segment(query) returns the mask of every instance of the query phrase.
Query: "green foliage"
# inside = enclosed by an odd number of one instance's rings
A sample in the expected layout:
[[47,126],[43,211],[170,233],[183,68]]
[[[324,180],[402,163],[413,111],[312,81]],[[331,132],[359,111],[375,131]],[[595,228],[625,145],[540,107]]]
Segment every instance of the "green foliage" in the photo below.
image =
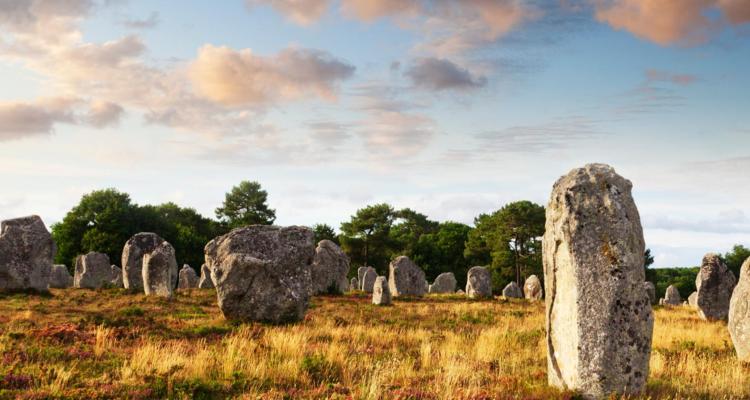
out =
[[391,231],[391,235],[399,251],[400,255],[406,255],[413,259],[415,249],[423,235],[431,234],[438,231],[439,223],[428,219],[426,215],[417,212],[408,208],[406,208],[395,212],[396,221]]
[[215,212],[218,219],[226,223],[233,228],[257,224],[270,225],[276,220],[275,210],[269,208],[267,204],[267,192],[263,190],[258,182],[252,181],[242,181],[239,185],[232,188],[230,192],[226,194],[225,199],[222,206],[217,208]]
[[655,283],[657,298],[663,298],[667,287],[670,285],[675,285],[679,292],[682,299],[686,300],[689,295],[696,290],[695,281],[700,268],[694,267],[692,268],[663,268],[649,269],[653,274],[653,278],[651,281]]
[[337,365],[327,360],[324,355],[318,354],[304,356],[300,364],[300,370],[308,376],[315,385],[319,385],[322,383],[335,383],[340,380],[341,372],[341,368]]
[[391,237],[390,233],[397,215],[393,208],[389,204],[382,203],[361,208],[351,217],[350,221],[341,224],[341,234],[340,239],[342,248],[349,256],[354,265],[365,265],[374,267],[382,275],[386,269],[397,242]]
[[326,224],[315,224],[312,228],[314,233],[315,239],[315,244],[323,240],[329,240],[337,244],[339,244],[338,238],[333,228]]
[[735,277],[739,277],[740,270],[742,265],[744,261],[750,258],[750,250],[744,246],[736,243],[732,250],[723,255],[723,258],[729,269],[734,273]]
[[496,291],[505,286],[509,281],[514,280],[521,286],[526,276],[533,274],[541,275],[542,269],[541,244],[541,237],[544,233],[545,217],[544,207],[528,201],[517,201],[506,205],[492,214],[482,214],[475,218],[475,229],[469,233],[464,256],[475,265],[489,265],[493,276],[493,286]]
[[155,232],[173,245],[179,262],[189,264],[197,270],[203,262],[204,257],[203,250],[206,243],[216,236],[226,233],[227,227],[217,222],[202,216],[193,209],[180,207],[172,202],[156,206],[149,205],[140,206],[132,202],[129,195],[113,189],[98,190],[84,195],[78,205],[69,211],[61,222],[52,226],[52,235],[58,247],[55,262],[73,266],[77,255],[93,251],[106,253],[114,264],[120,263],[123,246],[130,237],[139,232]]
[[413,250],[413,261],[425,270],[428,281],[432,282],[440,274],[444,272],[453,272],[458,282],[458,288],[466,285],[466,274],[471,266],[464,256],[465,246],[472,228],[464,224],[451,221],[440,223],[436,232],[422,235]]

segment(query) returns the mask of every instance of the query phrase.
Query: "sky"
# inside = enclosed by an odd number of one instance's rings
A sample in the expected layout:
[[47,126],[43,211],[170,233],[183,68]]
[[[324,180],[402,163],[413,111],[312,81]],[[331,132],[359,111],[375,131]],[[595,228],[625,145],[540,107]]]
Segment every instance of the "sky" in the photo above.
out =
[[58,221],[89,191],[112,187],[129,194],[137,204],[157,204],[172,201],[211,217],[229,189],[243,180],[256,180],[266,189],[280,225],[340,224],[365,205],[383,202],[420,211],[433,219],[471,223],[478,214],[491,212],[514,200],[529,200],[546,205],[554,181],[572,169],[593,162],[606,162],[631,181],[647,244],[660,267],[698,265],[705,252],[726,252],[736,243],[750,244],[750,0],[227,0],[222,2],[119,0],[0,0],[0,220],[36,213],[49,225]]

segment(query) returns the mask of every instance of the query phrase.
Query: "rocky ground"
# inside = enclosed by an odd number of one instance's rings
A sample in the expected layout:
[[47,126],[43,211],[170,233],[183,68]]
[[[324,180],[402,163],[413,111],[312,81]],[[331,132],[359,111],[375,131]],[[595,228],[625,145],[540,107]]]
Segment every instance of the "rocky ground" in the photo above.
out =
[[[339,297],[315,297],[303,322],[284,326],[256,324],[231,325],[220,316],[214,290],[181,291],[171,300],[128,294],[118,289],[88,290],[52,290],[51,295],[0,294],[0,398],[242,398],[279,399],[290,398],[391,399],[512,399],[575,398],[575,393],[563,393],[547,386],[543,303],[500,300],[469,301],[458,295],[430,296],[420,300],[395,299],[392,307],[372,306],[368,295],[350,294]],[[652,398],[750,398],[750,366],[738,363],[724,323],[702,321],[694,310],[683,306],[668,309],[657,307],[650,375],[646,396]]]

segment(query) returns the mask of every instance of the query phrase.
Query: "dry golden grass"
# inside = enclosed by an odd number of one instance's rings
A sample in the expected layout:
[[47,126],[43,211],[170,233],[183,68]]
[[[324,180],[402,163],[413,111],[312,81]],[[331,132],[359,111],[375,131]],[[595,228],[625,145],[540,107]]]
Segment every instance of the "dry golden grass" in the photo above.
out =
[[[0,298],[0,352],[3,358],[0,377],[17,383],[0,388],[0,397],[198,398],[233,398],[266,399],[299,398],[381,399],[517,399],[572,398],[576,395],[547,387],[543,303],[498,300],[473,302],[457,296],[430,297],[417,301],[396,301],[395,306],[383,308],[370,305],[368,296],[316,297],[305,321],[284,327],[258,324],[230,325],[220,317],[212,291],[194,291],[180,294],[172,302],[114,291],[64,291],[53,291],[54,297],[19,295]],[[644,398],[663,399],[750,399],[750,366],[737,362],[724,323],[705,323],[686,307],[657,309],[649,385]]]

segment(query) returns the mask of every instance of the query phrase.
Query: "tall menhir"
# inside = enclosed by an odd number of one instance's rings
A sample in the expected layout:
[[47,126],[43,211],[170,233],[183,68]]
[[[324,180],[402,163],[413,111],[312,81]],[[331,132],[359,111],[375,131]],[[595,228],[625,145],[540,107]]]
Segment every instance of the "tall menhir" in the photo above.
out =
[[550,385],[579,392],[586,398],[598,398],[613,394],[637,394],[643,391],[648,377],[654,316],[644,286],[644,239],[638,211],[631,195],[632,183],[620,176],[609,165],[591,164],[570,172],[555,183],[546,212],[546,229],[543,239],[543,254],[546,295],[548,379]]

